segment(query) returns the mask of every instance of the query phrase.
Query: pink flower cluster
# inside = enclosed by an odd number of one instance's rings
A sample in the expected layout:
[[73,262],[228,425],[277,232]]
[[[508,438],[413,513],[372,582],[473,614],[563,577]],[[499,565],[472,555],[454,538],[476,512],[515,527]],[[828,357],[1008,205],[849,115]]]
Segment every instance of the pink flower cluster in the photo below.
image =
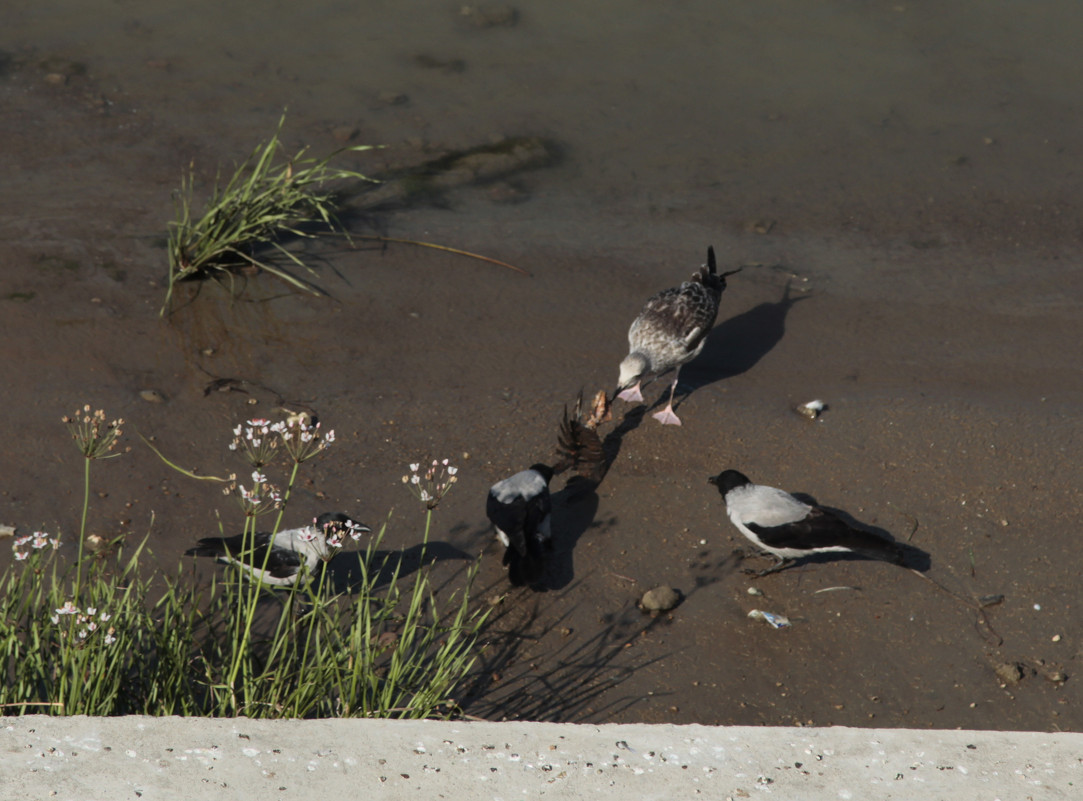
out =
[[[18,561],[22,561],[27,560],[32,551],[39,551],[50,547],[54,550],[59,549],[60,543],[59,538],[50,538],[43,532],[35,532],[32,534],[17,538],[13,541],[12,546],[14,553],[14,558]],[[29,549],[23,548],[29,544]]]
[[[69,621],[67,631],[62,632],[62,636],[71,636],[74,642],[80,647],[85,646],[96,632],[101,631],[101,624],[107,623],[111,619],[111,615],[103,611],[99,613],[95,607],[88,607],[83,610],[76,606],[71,601],[67,601],[62,607],[55,609],[55,613],[50,618],[52,624],[60,626],[62,618]],[[104,633],[103,641],[104,645],[111,645],[116,642],[115,629],[110,626]]]

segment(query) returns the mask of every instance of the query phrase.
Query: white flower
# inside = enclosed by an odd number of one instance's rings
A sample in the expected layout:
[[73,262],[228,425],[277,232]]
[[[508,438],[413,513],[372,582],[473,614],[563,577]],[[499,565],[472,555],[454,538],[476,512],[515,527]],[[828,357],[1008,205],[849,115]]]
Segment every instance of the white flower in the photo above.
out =
[[18,561],[23,561],[27,559],[29,555],[29,551],[15,551],[14,558]]
[[57,615],[73,615],[78,614],[80,610],[71,601],[67,601],[62,607],[55,610]]
[[415,473],[417,472],[420,467],[420,463],[413,463],[409,465],[411,471]]
[[458,472],[458,468],[454,466],[448,466],[447,471],[449,475],[454,476]]
[[110,645],[116,642],[117,638],[111,633],[107,633],[104,638],[104,642],[106,645]]

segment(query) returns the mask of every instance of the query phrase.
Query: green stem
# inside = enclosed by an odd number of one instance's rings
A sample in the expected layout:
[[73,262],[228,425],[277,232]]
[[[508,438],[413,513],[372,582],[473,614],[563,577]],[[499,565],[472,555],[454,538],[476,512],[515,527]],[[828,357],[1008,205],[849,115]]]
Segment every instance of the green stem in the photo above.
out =
[[88,456],[85,460],[84,481],[84,498],[78,544],[76,567],[76,573],[73,604],[80,607],[80,599],[85,532],[89,504],[90,484],[90,466],[91,460]]
[[283,516],[291,496],[294,483],[300,467],[300,461],[294,460],[294,465],[283,498],[280,508],[272,533],[278,533]]

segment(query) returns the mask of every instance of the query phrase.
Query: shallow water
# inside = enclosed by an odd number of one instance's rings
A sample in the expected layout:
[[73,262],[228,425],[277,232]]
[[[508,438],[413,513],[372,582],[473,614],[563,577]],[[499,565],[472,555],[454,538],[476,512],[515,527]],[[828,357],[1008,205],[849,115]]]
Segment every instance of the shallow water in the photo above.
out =
[[[1077,3],[707,3],[522,4],[514,25],[474,28],[457,3],[219,4],[12,2],[0,41],[6,114],[0,126],[9,167],[0,194],[0,235],[5,243],[8,380],[2,384],[5,523],[72,531],[81,473],[58,417],[89,401],[125,418],[192,470],[223,472],[229,428],[244,416],[302,403],[340,432],[339,444],[297,496],[306,513],[341,507],[372,524],[395,507],[389,542],[411,546],[420,517],[402,498],[402,466],[430,455],[461,459],[463,479],[441,508],[442,534],[455,553],[485,552],[486,595],[507,590],[481,509],[488,484],[550,453],[563,404],[614,381],[629,322],[647,296],[686,277],[713,243],[724,265],[746,265],[731,281],[706,351],[682,373],[684,428],[634,427],[597,496],[557,508],[561,542],[547,593],[511,595],[500,609],[510,636],[492,653],[478,713],[560,719],[1046,728],[1083,725],[1074,699],[1040,675],[1080,663],[1075,523],[1083,507],[1077,459],[1083,397],[1077,197],[1083,136],[1075,114],[1083,77],[1076,36],[1083,10]],[[533,277],[421,249],[331,246],[317,252],[321,280],[335,301],[279,296],[279,285],[259,278],[238,305],[209,289],[165,323],[158,321],[171,193],[190,162],[205,184],[268,136],[287,106],[286,146],[324,152],[349,140],[389,146],[344,162],[370,172],[513,135],[544,136],[561,146],[558,165],[450,193],[444,206],[420,206],[378,216],[375,230],[482,252],[523,266]],[[704,479],[724,466],[817,498],[930,550],[936,577],[961,593],[1008,595],[993,619],[1004,644],[993,646],[956,602],[913,579],[861,563],[817,565],[765,579],[766,599],[750,598],[730,550],[739,543]],[[168,471],[132,437],[134,451],[101,467],[93,524],[104,533],[152,531],[152,547],[168,569],[192,540],[216,529],[221,497]],[[663,581],[687,596],[673,618],[642,619],[634,598]],[[798,621],[783,635],[746,621],[749,601]],[[1018,688],[997,688],[991,665],[1025,661],[1031,676]],[[791,414],[790,405],[819,396],[829,408],[817,424]],[[209,380],[243,378],[246,392],[203,394]],[[816,587],[861,585],[861,592],[815,594]],[[164,405],[138,400],[148,386],[164,393]]]
[[[357,125],[362,141],[392,145],[411,140],[462,147],[505,133],[549,135],[567,148],[564,168],[539,177],[529,209],[508,209],[510,218],[538,235],[575,239],[583,215],[606,220],[606,231],[583,238],[618,248],[629,225],[654,241],[687,238],[689,225],[730,230],[760,218],[777,220],[773,233],[860,233],[886,238],[1061,246],[1046,240],[1078,184],[1075,166],[1083,141],[1075,113],[1083,77],[1076,39],[1083,10],[1073,2],[960,2],[932,7],[896,2],[750,3],[685,2],[667,10],[647,2],[545,3],[519,6],[516,24],[477,29],[455,4],[417,3],[116,3],[92,9],[80,2],[13,3],[4,37],[5,50],[79,61],[114,99],[202,143],[220,142],[226,159],[235,145],[263,138],[288,106],[297,137],[319,125]],[[407,103],[387,106],[380,93],[404,93]],[[1075,223],[1065,219],[1061,238],[1075,233]],[[1039,242],[1026,228],[1043,221]]]

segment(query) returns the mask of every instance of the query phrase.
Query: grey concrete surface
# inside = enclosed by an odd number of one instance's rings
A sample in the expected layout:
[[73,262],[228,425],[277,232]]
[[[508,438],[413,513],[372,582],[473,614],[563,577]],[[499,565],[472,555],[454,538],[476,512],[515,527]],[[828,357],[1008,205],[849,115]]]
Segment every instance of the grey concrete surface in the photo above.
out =
[[1083,799],[1083,734],[832,728],[785,728],[352,720],[260,721],[241,719],[26,717],[0,718],[0,796],[4,799],[56,799],[78,801],[137,799],[452,799],[587,798],[594,799],[776,798],[824,799],[983,799]]

